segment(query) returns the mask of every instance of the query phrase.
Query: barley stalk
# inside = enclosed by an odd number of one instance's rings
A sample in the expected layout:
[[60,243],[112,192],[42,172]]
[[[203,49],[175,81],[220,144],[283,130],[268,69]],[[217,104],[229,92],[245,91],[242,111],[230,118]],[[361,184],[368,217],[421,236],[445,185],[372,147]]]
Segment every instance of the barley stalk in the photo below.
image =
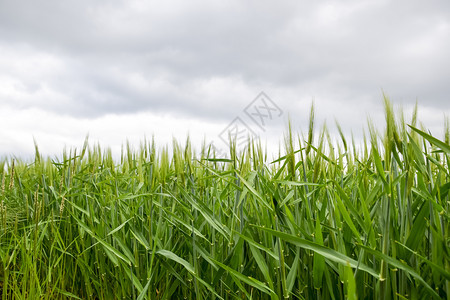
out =
[[36,146],[35,163],[29,164],[20,160],[0,160],[2,174],[0,212],[3,227],[0,236],[1,292],[3,299],[179,299],[320,299],[372,299],[376,298],[409,299],[449,298],[450,279],[448,250],[450,175],[449,167],[450,141],[448,118],[442,140],[419,128],[415,110],[410,124],[402,115],[398,121],[390,102],[385,98],[386,128],[382,131],[371,124],[360,146],[337,124],[338,142],[324,126],[315,134],[314,108],[310,112],[309,128],[304,138],[289,124],[284,142],[285,151],[270,160],[259,141],[250,140],[247,149],[239,153],[235,141],[230,141],[229,158],[216,158],[211,147],[204,147],[197,155],[188,138],[184,145],[174,140],[171,155],[168,147],[157,148],[154,141],[144,141],[137,150],[126,144],[119,159],[114,160],[109,150],[96,145],[90,147],[86,138],[82,150],[65,150],[59,159],[43,157]]

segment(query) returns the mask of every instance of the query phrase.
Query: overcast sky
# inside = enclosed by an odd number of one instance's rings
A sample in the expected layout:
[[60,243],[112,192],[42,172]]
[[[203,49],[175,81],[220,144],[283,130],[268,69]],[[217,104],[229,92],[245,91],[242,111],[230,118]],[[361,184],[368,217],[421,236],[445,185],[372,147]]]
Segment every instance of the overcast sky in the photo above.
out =
[[[33,136],[44,154],[53,155],[61,153],[64,145],[80,147],[86,135],[90,134],[90,140],[119,151],[121,144],[127,140],[136,145],[145,137],[154,135],[158,146],[170,143],[173,136],[183,142],[188,132],[196,146],[204,139],[220,148],[226,146],[219,137],[237,118],[269,144],[278,143],[283,133],[288,115],[293,121],[296,131],[306,131],[310,105],[314,98],[318,123],[325,121],[331,128],[338,119],[346,133],[360,134],[369,114],[377,125],[383,122],[382,92],[386,93],[394,103],[409,112],[413,104],[418,101],[420,119],[433,134],[442,135],[445,115],[450,113],[450,1],[362,1],[232,1],[120,1],[0,0],[0,156],[27,156],[33,153]],[[260,106],[260,113],[273,113],[261,128],[246,112]],[[262,92],[271,99],[255,98]]]

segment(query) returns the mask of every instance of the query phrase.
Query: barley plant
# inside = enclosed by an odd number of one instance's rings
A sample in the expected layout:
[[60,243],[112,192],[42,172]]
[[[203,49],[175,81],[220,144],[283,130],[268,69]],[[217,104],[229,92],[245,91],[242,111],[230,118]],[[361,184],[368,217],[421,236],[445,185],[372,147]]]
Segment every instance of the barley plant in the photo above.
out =
[[312,108],[309,128],[305,135],[295,132],[289,124],[278,159],[270,159],[259,141],[250,141],[246,150],[239,152],[231,140],[228,158],[216,157],[211,148],[204,146],[195,154],[189,140],[184,144],[174,141],[170,152],[167,147],[157,148],[154,141],[144,141],[137,150],[126,144],[119,159],[114,159],[110,150],[86,144],[80,149],[65,150],[60,158],[44,158],[37,147],[32,163],[15,158],[0,159],[0,292],[2,299],[311,299],[450,299],[449,231],[450,149],[450,132],[447,119],[443,139],[434,137],[416,120],[417,108],[408,120],[401,114],[395,114],[389,101],[385,100],[386,127],[381,133],[371,124],[362,142],[357,144],[353,138],[349,139],[337,124],[340,140],[333,140],[326,127],[316,128]]

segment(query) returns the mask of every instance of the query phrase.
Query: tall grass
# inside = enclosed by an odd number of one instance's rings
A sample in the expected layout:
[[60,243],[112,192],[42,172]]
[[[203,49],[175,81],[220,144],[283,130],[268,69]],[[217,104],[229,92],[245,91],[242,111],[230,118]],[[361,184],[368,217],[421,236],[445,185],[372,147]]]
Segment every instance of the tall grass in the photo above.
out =
[[333,141],[325,126],[316,134],[313,109],[307,137],[302,138],[289,127],[285,138],[284,153],[274,161],[269,161],[260,143],[252,140],[245,151],[239,153],[231,142],[229,159],[218,158],[205,146],[198,155],[192,151],[189,139],[184,146],[174,141],[172,154],[165,148],[157,152],[155,142],[144,141],[138,150],[126,145],[118,162],[114,160],[110,151],[85,143],[82,149],[65,151],[60,160],[44,159],[37,148],[33,163],[10,159],[0,161],[1,194],[0,219],[0,292],[3,299],[286,299],[379,299],[450,299],[449,244],[449,128],[447,120],[444,141],[430,135],[418,125],[415,111],[410,122],[402,116],[396,120],[391,104],[386,99],[386,130],[380,135],[372,125],[361,146],[347,140],[339,125],[340,141]]

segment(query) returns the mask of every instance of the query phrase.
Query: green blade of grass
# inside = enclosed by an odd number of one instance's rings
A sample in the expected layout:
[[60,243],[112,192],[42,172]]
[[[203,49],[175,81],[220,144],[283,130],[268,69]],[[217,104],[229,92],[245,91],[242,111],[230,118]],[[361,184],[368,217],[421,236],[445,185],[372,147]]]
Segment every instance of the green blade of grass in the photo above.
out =
[[351,258],[341,253],[329,248],[325,247],[313,242],[305,240],[293,235],[277,231],[271,229],[252,225],[261,230],[269,233],[280,238],[285,241],[290,242],[302,248],[311,250],[328,259],[337,263],[344,265],[350,264],[351,267],[360,269],[377,278],[379,278],[379,274],[372,269],[367,266],[363,264],[358,264],[358,262]]

